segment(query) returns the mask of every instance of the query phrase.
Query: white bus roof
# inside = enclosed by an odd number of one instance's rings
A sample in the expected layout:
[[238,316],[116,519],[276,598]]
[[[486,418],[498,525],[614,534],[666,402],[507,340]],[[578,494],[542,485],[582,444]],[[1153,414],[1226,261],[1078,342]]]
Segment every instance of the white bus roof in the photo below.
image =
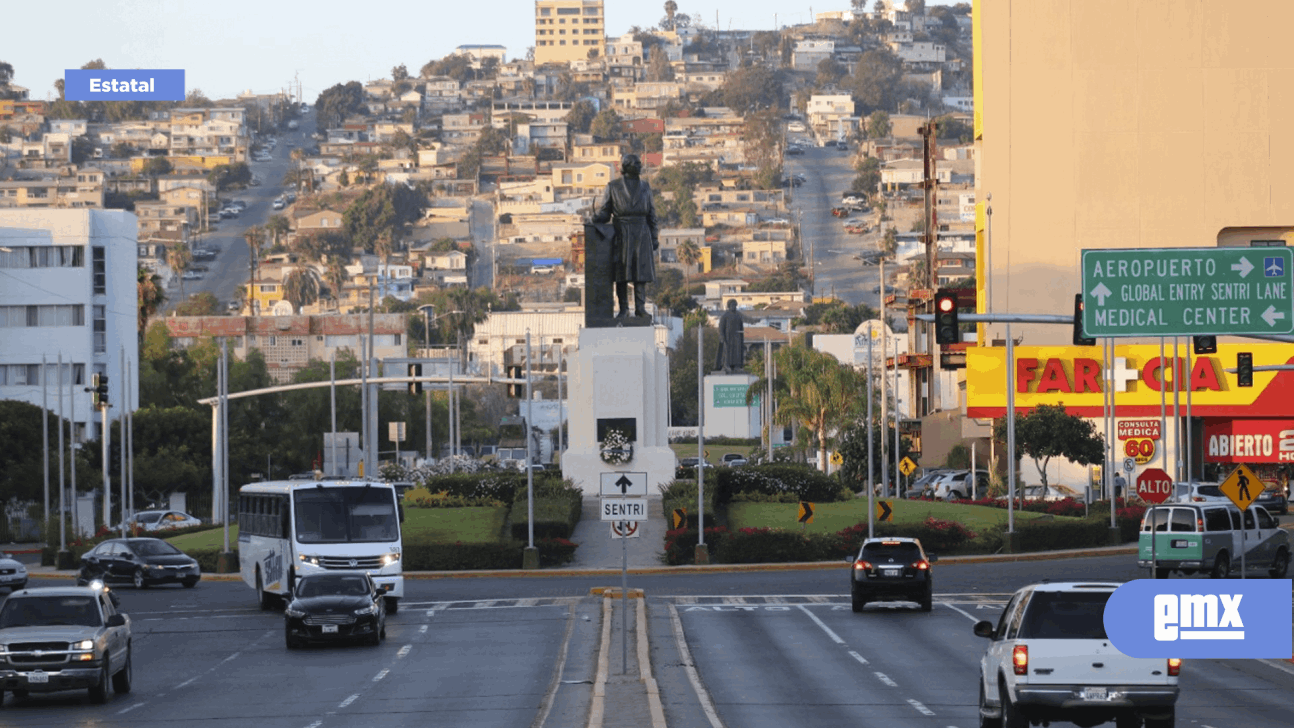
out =
[[317,480],[267,481],[244,484],[240,489],[240,493],[278,493],[285,494],[298,490],[320,487],[347,487],[370,486],[394,489],[394,484],[382,481],[375,481],[362,479],[350,480],[326,480]]

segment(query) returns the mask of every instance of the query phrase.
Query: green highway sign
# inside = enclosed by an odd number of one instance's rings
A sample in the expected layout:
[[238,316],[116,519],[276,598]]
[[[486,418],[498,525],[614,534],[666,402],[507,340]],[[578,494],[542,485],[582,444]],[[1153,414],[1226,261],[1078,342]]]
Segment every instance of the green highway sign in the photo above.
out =
[[1294,251],[1287,247],[1231,248],[1102,249],[1082,250],[1083,333],[1090,337],[1131,337],[1265,334],[1294,334]]

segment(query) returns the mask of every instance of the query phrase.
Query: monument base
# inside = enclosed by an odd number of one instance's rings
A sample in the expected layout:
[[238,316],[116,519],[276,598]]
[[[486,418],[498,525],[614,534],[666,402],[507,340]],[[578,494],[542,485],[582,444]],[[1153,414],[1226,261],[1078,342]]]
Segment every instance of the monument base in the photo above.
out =
[[563,455],[561,463],[564,477],[570,479],[587,495],[596,496],[600,494],[601,474],[615,472],[647,472],[648,496],[659,496],[658,486],[667,484],[674,479],[677,460],[673,451],[670,447],[643,448],[635,447],[633,461],[620,465],[609,465],[601,460],[600,451],[595,448],[568,448]]

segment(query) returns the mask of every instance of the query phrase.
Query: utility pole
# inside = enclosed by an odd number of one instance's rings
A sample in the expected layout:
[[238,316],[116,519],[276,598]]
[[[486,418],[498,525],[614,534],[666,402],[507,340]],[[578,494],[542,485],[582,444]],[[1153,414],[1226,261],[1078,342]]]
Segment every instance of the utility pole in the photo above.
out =
[[[923,242],[925,246],[926,276],[925,288],[931,292],[938,287],[937,266],[938,249],[937,188],[938,184],[937,167],[937,125],[933,119],[922,127],[924,171],[923,178],[924,200],[924,229]],[[923,409],[916,407],[919,400],[919,382],[914,378],[909,389],[913,395],[912,416],[917,417],[939,410],[938,387],[940,372],[940,354],[935,341],[935,327],[927,324],[924,328],[925,342],[924,350],[931,355],[931,369],[927,370],[927,406]],[[933,294],[921,302],[922,313],[934,313]],[[914,334],[911,350],[918,350]]]

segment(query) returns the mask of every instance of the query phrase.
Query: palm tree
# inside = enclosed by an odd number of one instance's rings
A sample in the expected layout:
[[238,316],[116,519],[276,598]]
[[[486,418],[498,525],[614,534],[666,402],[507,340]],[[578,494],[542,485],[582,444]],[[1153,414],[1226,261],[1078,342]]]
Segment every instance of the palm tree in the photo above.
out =
[[668,0],[664,4],[664,8],[667,18],[668,30],[674,30],[674,16],[677,11],[678,6],[675,0]]
[[161,276],[140,265],[137,269],[137,291],[139,326],[138,334],[142,339],[149,320],[162,305],[165,301],[166,297],[161,285]]
[[[804,346],[798,343],[778,349],[773,356],[778,376],[773,382],[778,404],[772,421],[782,424],[797,424],[816,437],[818,467],[825,471],[829,449],[836,435],[856,419],[859,393],[865,384],[855,369],[841,364],[832,356]],[[748,387],[747,404],[768,388],[768,378],[761,375]]]
[[291,225],[286,216],[282,215],[272,215],[265,226],[265,230],[271,233],[273,237],[273,247],[277,247],[280,240],[280,235],[285,235],[291,230]]
[[341,258],[336,255],[332,255],[328,263],[325,276],[330,289],[331,296],[339,313],[340,310],[340,298],[344,286],[348,276]]
[[247,304],[249,290],[247,285],[239,285],[235,291],[235,300],[238,305],[240,314]]
[[679,244],[676,249],[678,260],[684,265],[685,281],[686,288],[690,295],[690,272],[693,268],[701,259],[701,252],[696,243],[692,240],[688,239]]
[[296,312],[300,313],[303,306],[313,303],[319,299],[320,285],[318,274],[311,268],[300,266],[287,275],[284,280],[284,298],[292,304]]
[[192,261],[192,253],[187,244],[181,242],[172,246],[167,252],[167,263],[175,275],[179,276],[180,288],[180,298],[184,300],[183,275],[188,269]]

